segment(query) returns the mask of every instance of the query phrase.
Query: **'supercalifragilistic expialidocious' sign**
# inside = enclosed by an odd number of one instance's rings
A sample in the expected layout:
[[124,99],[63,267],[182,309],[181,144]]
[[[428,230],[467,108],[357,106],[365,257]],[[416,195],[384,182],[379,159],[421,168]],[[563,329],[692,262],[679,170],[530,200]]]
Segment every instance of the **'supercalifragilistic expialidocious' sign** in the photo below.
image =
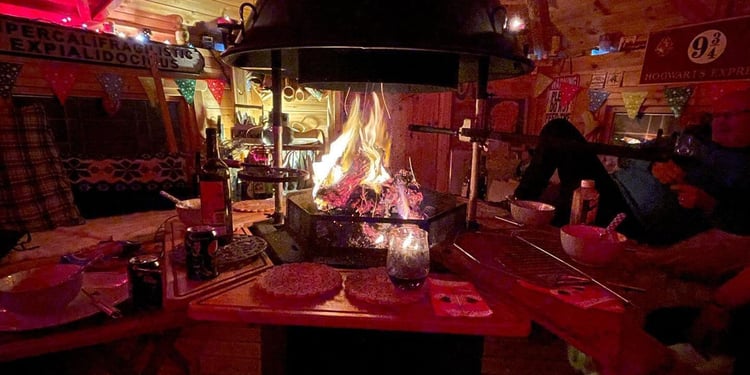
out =
[[135,68],[150,68],[149,56],[154,54],[159,70],[189,73],[199,73],[203,70],[205,62],[200,52],[193,48],[149,42],[139,42],[133,39],[127,39],[109,34],[70,28],[52,24],[36,22],[20,18],[0,16],[0,53],[35,56],[88,63],[107,64]]
[[750,79],[750,59],[748,59],[747,45],[750,38],[750,17],[735,18],[671,29],[650,33],[646,49],[640,80],[640,84],[647,84]]

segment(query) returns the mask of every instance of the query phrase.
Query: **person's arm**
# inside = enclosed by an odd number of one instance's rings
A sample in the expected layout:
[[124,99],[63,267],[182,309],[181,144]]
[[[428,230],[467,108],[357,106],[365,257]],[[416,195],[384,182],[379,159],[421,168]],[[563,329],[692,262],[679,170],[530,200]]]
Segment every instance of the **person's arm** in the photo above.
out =
[[750,267],[746,267],[741,272],[718,288],[709,304],[703,307],[699,316],[694,323],[691,329],[691,343],[696,349],[705,354],[711,354],[721,347],[726,338],[729,328],[732,311],[750,302]]

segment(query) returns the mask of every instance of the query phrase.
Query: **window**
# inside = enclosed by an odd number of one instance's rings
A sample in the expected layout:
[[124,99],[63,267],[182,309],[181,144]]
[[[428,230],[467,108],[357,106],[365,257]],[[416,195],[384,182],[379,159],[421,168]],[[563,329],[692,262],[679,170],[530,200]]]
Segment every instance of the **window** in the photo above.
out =
[[656,138],[661,129],[663,135],[669,135],[678,130],[679,126],[676,117],[671,113],[643,113],[638,115],[635,119],[630,119],[625,112],[615,112],[613,122],[613,131],[611,139],[612,144],[623,145],[636,145]]
[[[147,100],[121,100],[121,109],[112,117],[104,111],[101,98],[69,97],[63,107],[56,97],[22,96],[14,96],[13,103],[16,108],[36,103],[42,104],[45,109],[47,121],[54,133],[56,143],[62,155],[75,155],[135,158],[145,154],[167,153],[166,134],[159,114],[156,109],[152,108]],[[169,106],[176,138],[180,139],[178,102],[172,101]]]

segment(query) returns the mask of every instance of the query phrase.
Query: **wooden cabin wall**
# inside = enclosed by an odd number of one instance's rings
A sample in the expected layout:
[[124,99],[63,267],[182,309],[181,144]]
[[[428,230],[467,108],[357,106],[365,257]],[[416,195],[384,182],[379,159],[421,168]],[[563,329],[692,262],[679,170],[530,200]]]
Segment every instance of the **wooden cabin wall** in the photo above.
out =
[[[22,64],[22,68],[12,92],[13,95],[24,95],[55,96],[53,90],[44,77],[44,69],[48,69],[49,64],[76,65],[80,69],[70,93],[69,97],[102,97],[106,95],[96,76],[101,73],[115,73],[123,77],[122,99],[148,100],[147,95],[138,77],[151,77],[151,70],[127,68],[105,65],[78,63],[12,55],[0,54],[0,62],[5,62]],[[187,109],[185,102],[178,90],[174,79],[193,78],[197,80],[194,104],[197,128],[200,133],[207,124],[214,123],[219,115],[227,119],[234,119],[234,97],[232,93],[230,68],[222,64],[210,50],[197,49],[204,56],[205,66],[203,71],[200,75],[179,74],[168,72],[161,72],[166,96],[169,101],[182,101],[183,109]],[[221,104],[216,102],[206,85],[205,79],[221,79],[227,82]],[[223,121],[224,131],[229,131],[234,121]],[[184,115],[189,115],[190,111],[183,110]],[[180,139],[178,145],[185,144]],[[188,119],[181,116],[182,122]],[[183,148],[179,151],[191,151]]]
[[[719,82],[692,82],[663,85],[639,85],[640,77],[645,49],[625,52],[617,52],[596,56],[582,56],[574,58],[536,61],[537,67],[532,74],[511,79],[489,82],[488,89],[491,98],[525,98],[527,102],[527,114],[522,134],[537,135],[545,124],[547,105],[547,90],[534,97],[534,85],[540,73],[553,79],[561,76],[579,75],[581,90],[572,103],[569,119],[580,131],[585,132],[584,113],[588,112],[588,88],[595,73],[622,73],[622,86],[603,88],[610,94],[602,107],[592,115],[601,128],[597,141],[607,143],[612,133],[612,120],[615,112],[624,112],[623,91],[647,91],[648,95],[641,108],[641,112],[654,113],[672,113],[664,95],[664,88],[671,87],[691,86],[695,90],[678,120],[680,127],[695,124],[702,113],[710,112],[713,104],[713,96],[717,88],[734,89],[750,87],[750,80]],[[411,123],[431,125],[458,130],[464,118],[473,118],[475,113],[474,84],[463,84],[454,92],[439,94],[407,94],[400,104],[398,121],[405,126],[395,126],[400,135],[394,139],[392,164],[399,165],[406,163],[403,159],[408,152],[415,166],[421,166],[418,173],[423,181],[429,182],[429,187],[455,186],[455,181],[449,181],[450,154],[470,154],[470,143],[458,141],[457,137],[410,132],[400,129]],[[445,103],[429,98],[435,95],[449,95],[451,103],[450,110],[445,108]],[[446,139],[450,142],[449,151],[444,151]],[[423,152],[413,152],[418,146]]]

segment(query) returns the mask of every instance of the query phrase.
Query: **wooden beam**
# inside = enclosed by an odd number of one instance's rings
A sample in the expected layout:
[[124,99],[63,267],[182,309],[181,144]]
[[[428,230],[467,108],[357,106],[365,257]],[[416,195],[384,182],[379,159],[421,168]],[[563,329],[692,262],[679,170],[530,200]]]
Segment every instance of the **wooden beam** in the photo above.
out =
[[529,15],[531,40],[533,45],[534,52],[538,57],[542,57],[549,52],[550,35],[549,34],[553,26],[550,19],[549,6],[548,0],[527,0],[527,4]]

